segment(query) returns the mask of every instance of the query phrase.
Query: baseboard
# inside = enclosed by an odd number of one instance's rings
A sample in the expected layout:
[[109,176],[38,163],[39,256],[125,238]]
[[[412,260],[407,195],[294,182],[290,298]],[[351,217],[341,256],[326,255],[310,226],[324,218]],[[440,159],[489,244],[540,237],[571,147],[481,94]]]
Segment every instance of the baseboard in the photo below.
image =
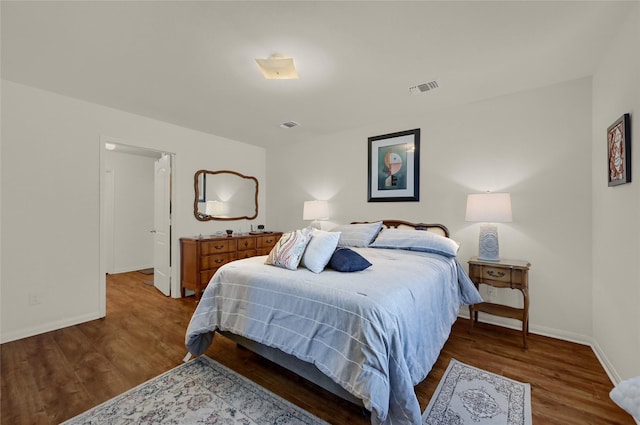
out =
[[596,356],[603,367],[605,371],[614,385],[616,385],[622,381],[622,379],[604,353],[597,342],[593,341],[591,345],[593,351]]
[[98,313],[91,313],[83,316],[79,316],[55,322],[51,322],[38,326],[36,326],[12,332],[4,333],[0,336],[0,343],[5,343],[29,337],[75,325],[104,317],[99,315]]
[[146,269],[149,268],[154,268],[154,267],[153,263],[152,265],[142,266],[136,266],[119,269],[109,272],[109,274],[117,274],[124,273],[133,272]]
[[[592,337],[580,334],[565,331],[557,329],[534,325],[530,324],[529,332],[533,334],[549,337],[570,342],[588,346],[591,348],[600,364],[611,381],[613,385],[617,385],[621,380],[620,376],[597,343]],[[486,315],[480,313],[481,322],[516,330],[522,330],[520,321],[508,319],[504,319],[494,316]],[[466,319],[470,318],[468,312],[464,312],[458,316]]]

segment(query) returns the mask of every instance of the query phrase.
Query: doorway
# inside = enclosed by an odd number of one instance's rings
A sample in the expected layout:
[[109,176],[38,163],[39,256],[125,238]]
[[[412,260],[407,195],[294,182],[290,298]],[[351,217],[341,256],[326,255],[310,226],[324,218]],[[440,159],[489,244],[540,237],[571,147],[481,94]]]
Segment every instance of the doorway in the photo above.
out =
[[100,142],[100,224],[101,247],[100,260],[100,310],[101,316],[106,316],[106,274],[122,273],[145,270],[149,275],[147,283],[155,286],[162,293],[167,296],[171,295],[171,264],[172,260],[171,213],[172,184],[171,173],[173,154],[136,146],[126,142],[102,136]]

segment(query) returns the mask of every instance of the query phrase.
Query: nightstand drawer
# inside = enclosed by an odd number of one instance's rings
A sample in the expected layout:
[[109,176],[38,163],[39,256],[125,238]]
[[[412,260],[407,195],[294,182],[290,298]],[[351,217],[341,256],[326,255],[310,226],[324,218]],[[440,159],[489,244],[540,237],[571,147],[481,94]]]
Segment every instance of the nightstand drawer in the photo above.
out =
[[502,268],[497,267],[485,266],[477,266],[473,267],[472,266],[471,275],[472,280],[481,282],[484,281],[492,281],[508,283],[512,282],[511,270],[507,268],[502,267]]

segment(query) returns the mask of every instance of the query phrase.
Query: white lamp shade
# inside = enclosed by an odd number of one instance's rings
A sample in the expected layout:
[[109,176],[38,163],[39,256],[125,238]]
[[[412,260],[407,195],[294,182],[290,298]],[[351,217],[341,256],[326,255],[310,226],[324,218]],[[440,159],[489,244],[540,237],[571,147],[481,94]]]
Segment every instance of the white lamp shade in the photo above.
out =
[[224,212],[224,203],[220,201],[206,201],[205,214],[209,216],[221,216]]
[[480,194],[469,194],[467,198],[466,214],[465,221],[476,222],[494,223],[503,222],[512,222],[512,217],[511,198],[509,193],[484,193]]
[[327,220],[329,217],[329,213],[328,202],[320,200],[315,200],[313,201],[305,201],[303,208],[303,220]]

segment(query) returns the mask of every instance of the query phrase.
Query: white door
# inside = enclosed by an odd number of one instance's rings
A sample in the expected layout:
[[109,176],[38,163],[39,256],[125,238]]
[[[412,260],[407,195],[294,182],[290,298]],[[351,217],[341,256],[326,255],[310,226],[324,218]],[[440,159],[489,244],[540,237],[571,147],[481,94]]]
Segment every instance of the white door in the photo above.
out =
[[171,281],[170,280],[171,273],[170,262],[170,233],[171,229],[170,216],[171,194],[170,190],[171,172],[171,159],[169,155],[164,154],[161,158],[155,162],[154,199],[154,286],[164,294],[168,296],[170,292]]

